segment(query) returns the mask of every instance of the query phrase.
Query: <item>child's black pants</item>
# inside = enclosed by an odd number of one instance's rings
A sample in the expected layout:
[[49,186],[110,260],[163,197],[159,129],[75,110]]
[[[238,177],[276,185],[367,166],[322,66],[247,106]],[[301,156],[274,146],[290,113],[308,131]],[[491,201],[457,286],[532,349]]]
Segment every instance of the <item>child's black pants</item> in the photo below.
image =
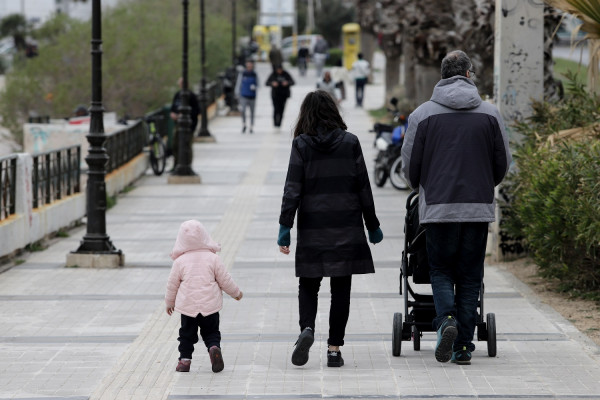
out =
[[206,316],[199,314],[194,318],[181,314],[181,326],[178,339],[180,343],[178,349],[180,353],[180,358],[192,359],[192,354],[194,350],[194,345],[199,341],[198,332],[198,327],[200,330],[200,334],[208,350],[213,346],[220,347],[221,335],[219,329],[219,312]]

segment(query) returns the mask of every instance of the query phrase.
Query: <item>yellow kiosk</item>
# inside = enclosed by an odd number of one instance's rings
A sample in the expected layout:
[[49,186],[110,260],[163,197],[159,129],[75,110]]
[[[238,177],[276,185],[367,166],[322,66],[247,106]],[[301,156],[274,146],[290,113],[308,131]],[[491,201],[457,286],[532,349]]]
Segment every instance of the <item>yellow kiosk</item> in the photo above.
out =
[[258,45],[259,48],[258,53],[258,57],[260,61],[265,61],[271,48],[269,29],[265,26],[259,25],[254,25],[252,34],[254,39]]
[[360,51],[360,25],[357,23],[347,23],[342,26],[343,48],[343,63],[346,69],[350,70],[353,64],[358,58],[358,54]]

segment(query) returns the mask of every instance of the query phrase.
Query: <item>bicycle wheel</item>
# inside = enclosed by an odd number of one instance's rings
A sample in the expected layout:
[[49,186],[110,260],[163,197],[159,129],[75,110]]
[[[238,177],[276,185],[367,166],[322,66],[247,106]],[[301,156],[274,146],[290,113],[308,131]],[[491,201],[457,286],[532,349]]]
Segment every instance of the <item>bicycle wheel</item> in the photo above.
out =
[[163,142],[158,136],[154,136],[150,144],[150,164],[153,171],[155,175],[160,176],[164,172],[166,164],[166,148]]

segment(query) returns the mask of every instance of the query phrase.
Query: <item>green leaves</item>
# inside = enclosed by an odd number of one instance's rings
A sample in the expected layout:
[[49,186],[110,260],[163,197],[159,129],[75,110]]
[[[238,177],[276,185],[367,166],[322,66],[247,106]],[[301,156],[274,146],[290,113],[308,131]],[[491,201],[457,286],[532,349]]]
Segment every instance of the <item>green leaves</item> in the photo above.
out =
[[506,227],[512,236],[523,236],[531,253],[543,274],[568,282],[568,287],[595,292],[600,290],[600,135],[586,137],[579,141],[564,141],[553,147],[542,145],[548,136],[561,129],[585,126],[599,119],[600,99],[589,95],[577,84],[572,82],[572,89],[566,98],[559,103],[535,104],[535,113],[526,123],[518,124],[515,128],[526,138],[514,154],[518,172],[510,174],[508,188],[512,201],[506,221]]
[[[138,0],[125,2],[113,9],[106,10],[102,15],[103,49],[103,67],[102,74],[104,107],[108,111],[113,111],[120,115],[140,116],[171,101],[182,72],[182,9],[180,4],[158,0]],[[19,135],[30,112],[59,118],[71,116],[74,107],[79,104],[89,104],[91,97],[90,23],[67,19],[64,15],[59,15],[35,32],[40,44],[38,57],[25,60],[6,76],[6,91],[0,95],[0,112],[3,122],[14,134]],[[207,80],[211,80],[231,63],[231,28],[230,19],[209,10],[206,19]],[[191,2],[189,10],[189,76],[190,88],[194,89],[200,81],[200,29],[199,2]]]

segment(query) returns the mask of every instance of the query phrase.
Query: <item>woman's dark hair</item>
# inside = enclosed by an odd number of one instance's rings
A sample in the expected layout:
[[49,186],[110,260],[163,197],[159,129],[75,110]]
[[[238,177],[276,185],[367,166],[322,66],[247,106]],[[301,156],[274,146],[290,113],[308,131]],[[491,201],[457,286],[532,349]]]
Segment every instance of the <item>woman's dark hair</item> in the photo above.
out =
[[339,128],[346,131],[347,127],[339,113],[339,111],[336,103],[329,93],[322,90],[317,90],[307,94],[301,106],[300,111],[293,134],[294,138],[303,133],[310,135],[316,135],[319,126],[329,131]]

